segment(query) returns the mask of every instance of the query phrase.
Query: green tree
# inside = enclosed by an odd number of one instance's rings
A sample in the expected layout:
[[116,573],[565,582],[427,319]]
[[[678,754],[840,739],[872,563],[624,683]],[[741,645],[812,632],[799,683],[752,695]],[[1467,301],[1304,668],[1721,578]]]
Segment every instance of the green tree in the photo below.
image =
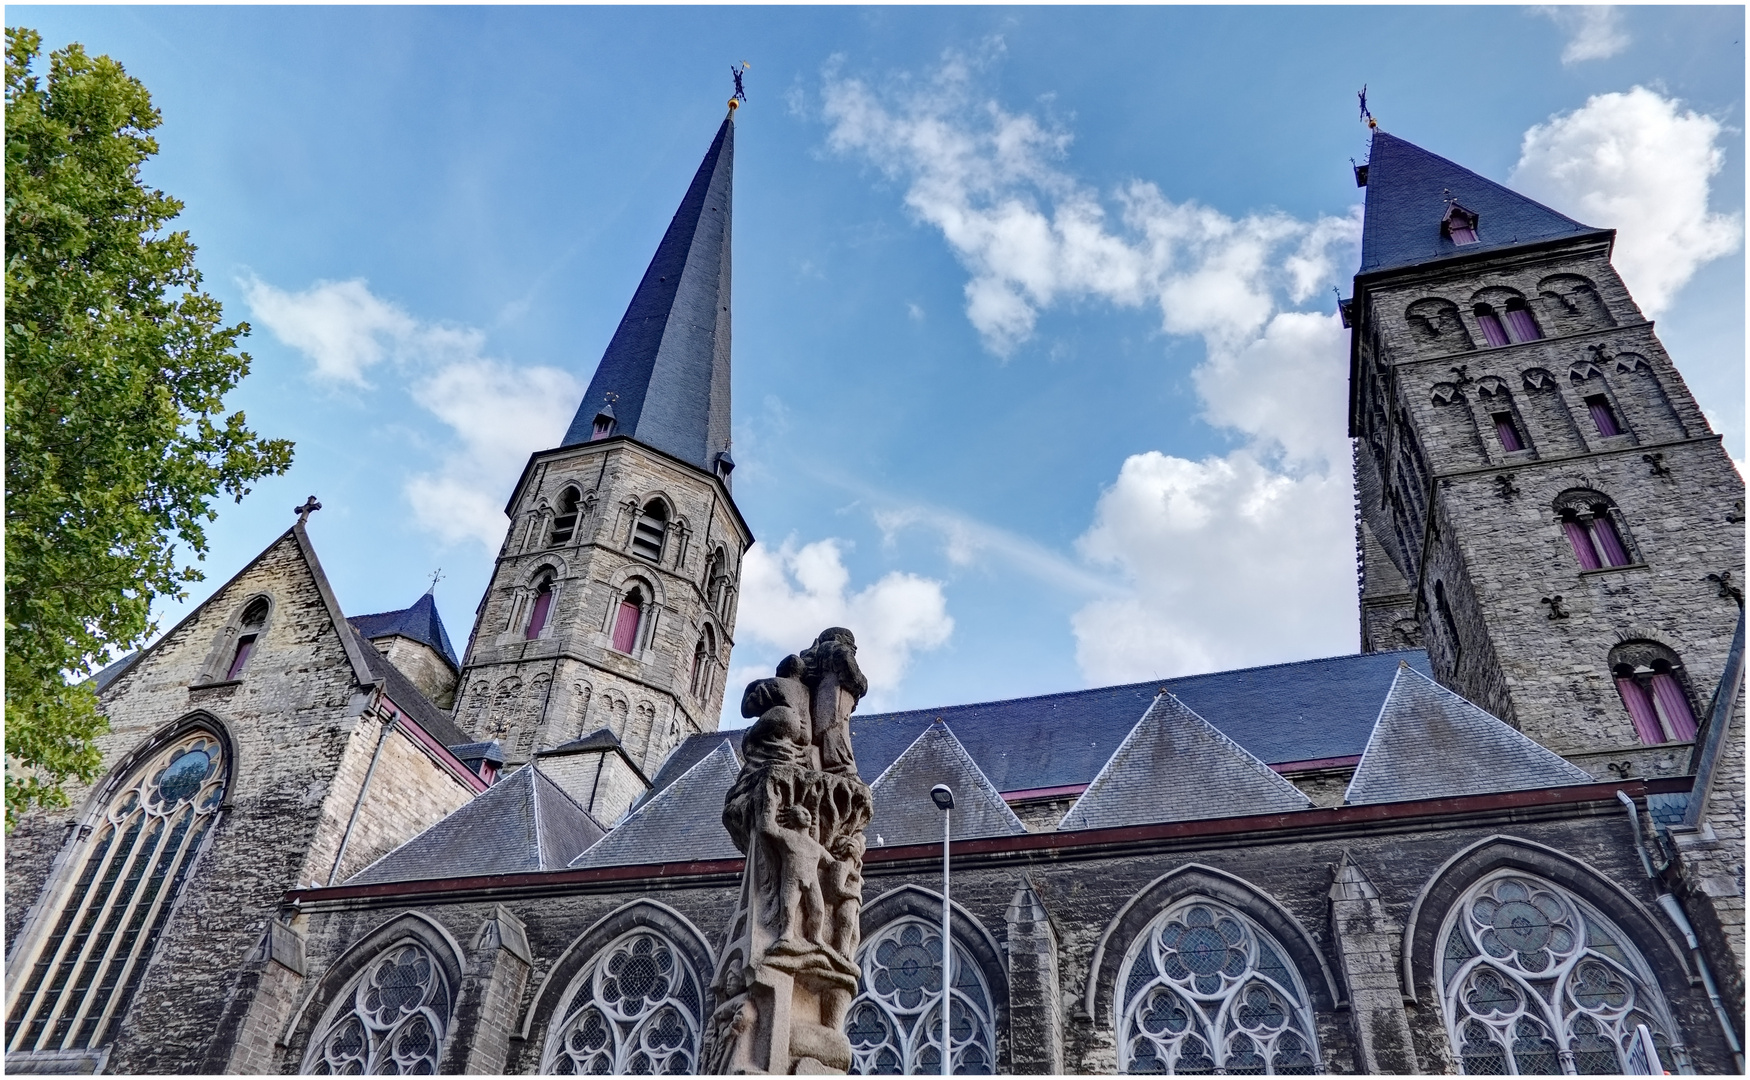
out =
[[158,596],[180,598],[201,573],[177,560],[178,541],[200,558],[207,548],[202,524],[216,516],[212,503],[221,492],[240,501],[251,482],[290,467],[292,444],[252,433],[242,412],[222,416],[222,397],[249,371],[250,357],[236,348],[248,325],[224,326],[220,302],[201,290],[188,235],[164,230],[183,204],[140,183],[140,166],[159,149],[150,133],[161,121],[145,87],[108,56],[89,57],[77,43],[51,54],[45,88],[31,69],[41,50],[41,34],[25,28],[6,29],[5,302],[6,526],[5,787],[8,829],[28,807],[66,805],[65,782],[93,780],[102,762],[94,740],[108,728],[91,687],[75,680],[117,651],[137,647],[154,631],[149,604]]

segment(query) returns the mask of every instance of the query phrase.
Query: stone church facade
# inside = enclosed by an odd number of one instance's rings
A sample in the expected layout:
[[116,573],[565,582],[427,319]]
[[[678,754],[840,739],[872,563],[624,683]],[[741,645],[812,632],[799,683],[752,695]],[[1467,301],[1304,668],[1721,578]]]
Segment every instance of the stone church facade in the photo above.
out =
[[[1609,260],[1613,233],[1583,225],[1381,131],[1356,181],[1367,189],[1362,264],[1341,314],[1349,327],[1362,653],[1030,698],[852,718],[852,742],[876,809],[867,833],[859,988],[847,1022],[857,1072],[941,1073],[943,1046],[961,1073],[1742,1073],[1744,914],[1742,675],[1743,482]],[[714,971],[743,864],[720,821],[742,734],[718,729],[749,527],[735,506],[729,448],[730,276],[734,119],[718,130],[559,447],[534,454],[509,496],[507,536],[461,657],[427,596],[401,611],[347,618],[328,584],[302,507],[295,524],[156,644],[98,674],[106,772],[65,810],[29,813],[7,839],[7,1070],[14,1072],[215,1073],[696,1073]],[[944,942],[938,783],[955,789],[952,897]]]

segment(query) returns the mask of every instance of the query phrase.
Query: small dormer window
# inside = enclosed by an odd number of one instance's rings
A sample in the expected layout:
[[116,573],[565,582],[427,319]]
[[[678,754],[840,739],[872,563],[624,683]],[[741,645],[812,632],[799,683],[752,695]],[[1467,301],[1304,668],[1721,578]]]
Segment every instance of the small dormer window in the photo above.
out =
[[1454,244],[1460,246],[1477,243],[1479,239],[1477,230],[1478,216],[1454,202],[1449,204],[1447,212],[1441,223],[1441,230]]
[[613,409],[612,399],[613,395],[609,395],[610,399],[604,403],[594,418],[590,441],[598,441],[606,438],[613,434],[618,422]]

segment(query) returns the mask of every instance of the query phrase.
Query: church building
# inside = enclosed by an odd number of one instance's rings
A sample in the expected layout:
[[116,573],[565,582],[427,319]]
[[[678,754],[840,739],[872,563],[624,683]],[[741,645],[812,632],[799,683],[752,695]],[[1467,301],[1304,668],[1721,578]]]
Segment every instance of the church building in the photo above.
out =
[[[876,809],[866,834],[859,983],[847,1024],[857,1072],[955,1073],[1744,1073],[1744,739],[1742,733],[1744,487],[1726,451],[1611,263],[1614,231],[1582,224],[1381,130],[1355,180],[1366,190],[1361,263],[1340,313],[1351,334],[1348,430],[1355,460],[1360,653],[1011,700],[852,717],[852,745]],[[736,506],[729,441],[734,111],[714,136],[559,445],[533,454],[507,496],[508,530],[459,656],[428,593],[405,610],[348,617],[323,574],[305,504],[291,526],[160,640],[94,677],[109,724],[101,779],[72,791],[72,808],[27,813],[6,843],[6,1071],[17,1073],[697,1073],[713,1007],[710,984],[744,866],[721,821],[742,732],[719,729],[745,554],[756,537]],[[942,910],[943,820],[928,794],[939,783],[954,790],[951,903]]]

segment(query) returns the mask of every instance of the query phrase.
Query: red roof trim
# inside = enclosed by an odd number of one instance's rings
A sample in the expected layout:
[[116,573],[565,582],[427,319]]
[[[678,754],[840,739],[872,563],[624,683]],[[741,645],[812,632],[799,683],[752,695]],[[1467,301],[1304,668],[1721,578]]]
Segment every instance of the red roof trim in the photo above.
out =
[[1002,792],[1001,797],[1007,802],[1012,802],[1071,795],[1079,795],[1087,789],[1088,783]]
[[1360,760],[1360,755],[1354,755],[1270,764],[1268,767],[1279,774],[1288,772],[1347,767],[1357,765]]

